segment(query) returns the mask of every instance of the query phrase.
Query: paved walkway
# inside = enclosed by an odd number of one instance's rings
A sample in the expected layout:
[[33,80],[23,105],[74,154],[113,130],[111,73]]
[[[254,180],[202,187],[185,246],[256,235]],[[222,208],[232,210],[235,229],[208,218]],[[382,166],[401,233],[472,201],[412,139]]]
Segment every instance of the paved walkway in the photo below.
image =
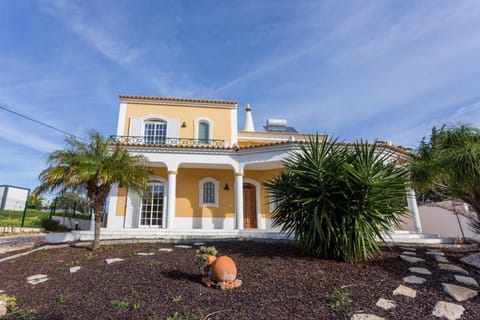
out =
[[45,233],[39,233],[37,234],[31,234],[8,236],[4,236],[0,237],[0,254],[3,254],[12,251],[20,250],[29,248],[38,245],[45,243]]

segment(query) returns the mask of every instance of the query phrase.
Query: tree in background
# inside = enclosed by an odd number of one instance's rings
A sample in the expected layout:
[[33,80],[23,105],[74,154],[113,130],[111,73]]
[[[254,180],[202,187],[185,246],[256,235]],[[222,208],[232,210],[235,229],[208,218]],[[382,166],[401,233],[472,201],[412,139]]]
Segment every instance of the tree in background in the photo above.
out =
[[38,209],[38,210],[42,209],[44,200],[40,197],[34,193],[33,193],[29,195],[28,200],[28,208],[31,209]]
[[145,190],[151,170],[146,164],[146,159],[142,156],[131,156],[126,149],[109,144],[97,131],[91,131],[88,142],[82,142],[73,137],[67,137],[65,140],[67,144],[66,149],[53,151],[49,156],[47,161],[48,167],[40,173],[39,177],[41,184],[36,190],[37,195],[44,192],[85,190],[90,206],[93,210],[95,217],[95,229],[92,250],[96,250],[100,245],[100,227],[101,217],[105,209],[106,200],[113,185],[117,184],[134,191],[141,192]]
[[67,210],[73,210],[74,207],[76,212],[77,211],[84,213],[88,213],[89,211],[88,201],[85,195],[81,195],[85,192],[79,193],[81,192],[64,192],[57,197],[56,208],[61,208]]
[[392,162],[392,151],[376,144],[357,142],[351,148],[339,143],[335,140],[319,140],[318,136],[298,151],[290,155],[284,162],[286,170],[265,184],[276,207],[272,215],[274,226],[278,226],[289,235],[293,234],[300,250],[303,254],[320,257],[339,259],[350,262],[372,258],[373,252],[380,250],[378,242],[391,228],[399,223],[401,215],[408,214],[405,205],[405,189],[408,173],[407,168]]
[[422,192],[431,192],[454,199],[459,199],[471,206],[478,217],[472,221],[471,225],[476,231],[480,233],[480,129],[462,124],[454,126],[449,126],[445,125],[438,129],[434,127],[428,143],[424,137],[420,144],[417,152],[411,162],[411,178],[415,188]]

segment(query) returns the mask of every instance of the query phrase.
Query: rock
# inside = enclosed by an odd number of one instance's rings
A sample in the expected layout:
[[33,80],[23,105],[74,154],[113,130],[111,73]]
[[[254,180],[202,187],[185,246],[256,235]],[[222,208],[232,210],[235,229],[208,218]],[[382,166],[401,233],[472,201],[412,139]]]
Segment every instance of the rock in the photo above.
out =
[[480,251],[479,253],[475,253],[464,257],[460,259],[461,261],[465,263],[476,267],[480,269]]
[[461,282],[461,283],[475,287],[479,287],[479,285],[477,281],[474,278],[466,276],[459,275],[455,275],[455,277],[456,281]]
[[4,293],[6,291],[4,290],[0,290],[0,293]]
[[416,251],[416,248],[408,247],[400,247],[400,249],[410,251]]
[[371,314],[365,314],[361,313],[363,314],[356,314],[352,315],[351,320],[384,320],[384,318]]
[[404,282],[412,284],[422,284],[427,281],[425,280],[427,279],[413,275],[405,277],[403,279]]
[[450,264],[439,263],[438,265],[441,271],[442,270],[449,271],[459,273],[466,275],[469,275],[468,271],[456,265]]
[[7,302],[5,301],[0,300],[0,319],[4,317],[7,312],[8,308],[7,310]]
[[426,254],[429,255],[440,256],[444,256],[444,253],[440,251],[427,251]]
[[416,290],[413,289],[402,285],[399,285],[393,292],[394,295],[402,295],[413,298],[416,296]]
[[443,256],[435,255],[435,258],[437,262],[442,263],[448,263],[450,262],[447,258]]
[[410,272],[422,274],[427,275],[431,275],[431,273],[428,269],[421,267],[410,267],[409,270]]
[[75,273],[81,269],[81,266],[73,266],[75,267],[71,267],[69,270],[70,273]]
[[140,253],[135,253],[139,256],[150,256],[155,254],[150,252],[151,253],[146,253],[138,252]]
[[46,281],[49,280],[48,276],[43,274],[38,274],[36,275],[32,275],[34,276],[27,277],[27,282],[30,284],[35,285]]
[[410,263],[424,262],[425,260],[421,258],[415,257],[404,255],[400,255],[400,257],[401,259]]
[[388,300],[383,298],[381,298],[377,301],[376,306],[377,306],[385,310],[389,310],[395,308],[396,306],[393,302],[392,300]]
[[178,248],[189,249],[193,247],[189,245],[176,245],[173,247]]
[[194,244],[193,242],[193,246],[202,246],[206,244],[203,242],[195,242]]
[[105,262],[108,264],[112,264],[112,263],[124,261],[124,259],[120,258],[111,258],[109,259],[105,259]]
[[454,299],[459,302],[468,300],[478,295],[478,291],[474,290],[464,287],[451,284],[443,283],[442,284],[444,290],[448,295]]
[[174,249],[170,248],[160,248],[159,251],[162,252],[170,252]]
[[449,320],[453,320],[460,319],[462,315],[465,310],[463,306],[456,304],[446,302],[442,301],[438,301],[436,304],[432,313],[432,315],[443,319]]
[[416,256],[416,253],[413,251],[404,251],[403,250],[402,255],[407,255]]

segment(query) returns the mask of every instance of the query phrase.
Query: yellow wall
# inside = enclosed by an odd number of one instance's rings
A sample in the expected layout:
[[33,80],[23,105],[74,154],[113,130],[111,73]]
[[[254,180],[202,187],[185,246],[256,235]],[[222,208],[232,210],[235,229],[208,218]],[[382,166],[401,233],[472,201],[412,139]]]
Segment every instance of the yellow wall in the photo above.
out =
[[118,191],[117,201],[116,212],[116,216],[125,216],[126,207],[127,195],[127,189],[125,188],[119,188]]
[[[124,135],[128,135],[129,125],[131,117],[138,118],[148,115],[160,115],[169,118],[177,119],[178,121],[179,138],[195,138],[194,132],[195,128],[194,121],[199,118],[204,117],[208,118],[214,122],[211,128],[213,131],[212,139],[231,140],[231,109],[227,108],[204,107],[164,105],[143,104],[133,103],[128,103],[127,106],[124,133]],[[188,127],[183,128],[181,127],[184,121]]]
[[275,176],[283,172],[283,169],[274,169],[272,170],[266,170],[262,171],[254,170],[246,170],[244,173],[244,179],[247,178],[253,179],[261,184],[260,191],[260,198],[261,204],[260,208],[261,212],[261,216],[264,218],[271,218],[269,203],[269,196],[267,190],[263,185],[263,183],[271,179]]
[[[185,168],[179,168],[177,176],[176,205],[176,217],[194,217],[198,218],[203,217],[228,218],[233,218],[235,209],[234,206],[234,170],[195,169]],[[218,208],[212,207],[199,208],[199,180],[208,177],[215,179],[219,182],[219,204]],[[224,190],[224,187],[227,182],[229,186],[229,190]]]

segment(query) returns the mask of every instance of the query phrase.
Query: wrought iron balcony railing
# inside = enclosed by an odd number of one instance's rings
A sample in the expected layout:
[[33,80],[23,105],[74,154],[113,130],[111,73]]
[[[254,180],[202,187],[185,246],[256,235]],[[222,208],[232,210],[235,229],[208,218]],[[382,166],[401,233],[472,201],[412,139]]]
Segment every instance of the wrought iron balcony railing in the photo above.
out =
[[168,145],[191,146],[201,146],[224,147],[224,140],[212,139],[199,139],[177,138],[165,137],[131,136],[125,136],[111,135],[107,141],[114,143],[127,144],[134,144],[157,145]]

